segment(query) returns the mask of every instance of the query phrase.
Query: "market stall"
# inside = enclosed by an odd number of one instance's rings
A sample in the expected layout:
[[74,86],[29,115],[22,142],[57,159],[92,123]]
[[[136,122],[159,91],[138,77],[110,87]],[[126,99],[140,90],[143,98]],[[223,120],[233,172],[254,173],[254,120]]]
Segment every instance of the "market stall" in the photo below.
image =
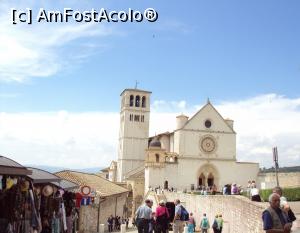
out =
[[57,176],[46,171],[40,169],[34,168],[28,168],[32,171],[32,175],[28,176],[33,180],[35,196],[37,200],[37,207],[41,224],[42,233],[49,233],[47,232],[59,233],[66,232],[71,233],[73,228],[74,223],[76,222],[75,203],[74,201],[75,197],[74,193],[70,192],[69,190],[77,187],[77,185],[71,182],[64,180]]
[[38,220],[36,208],[36,204],[34,199],[33,188],[32,180],[27,176],[32,174],[31,170],[26,168],[18,163],[4,156],[0,156],[0,225],[0,232],[7,233],[29,233],[38,228]]

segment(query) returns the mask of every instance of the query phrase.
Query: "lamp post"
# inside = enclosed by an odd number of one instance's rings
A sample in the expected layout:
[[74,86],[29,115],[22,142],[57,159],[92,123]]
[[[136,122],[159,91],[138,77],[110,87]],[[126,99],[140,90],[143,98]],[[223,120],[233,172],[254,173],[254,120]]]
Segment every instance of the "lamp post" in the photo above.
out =
[[278,156],[278,152],[277,147],[273,147],[273,159],[275,166],[276,183],[276,184],[279,188],[278,169],[279,171]]

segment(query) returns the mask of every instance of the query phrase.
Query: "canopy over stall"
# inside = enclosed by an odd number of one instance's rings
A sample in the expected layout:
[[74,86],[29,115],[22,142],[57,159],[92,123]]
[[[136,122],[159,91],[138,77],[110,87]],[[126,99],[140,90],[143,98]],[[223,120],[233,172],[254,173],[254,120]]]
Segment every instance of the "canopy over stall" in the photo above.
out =
[[6,157],[0,155],[0,175],[13,175],[24,176],[31,175],[32,173],[32,171],[23,166],[16,162]]
[[32,172],[33,173],[27,176],[32,179],[34,184],[39,184],[55,182],[60,182],[62,179],[59,177],[47,171],[41,169],[30,167],[28,167]]

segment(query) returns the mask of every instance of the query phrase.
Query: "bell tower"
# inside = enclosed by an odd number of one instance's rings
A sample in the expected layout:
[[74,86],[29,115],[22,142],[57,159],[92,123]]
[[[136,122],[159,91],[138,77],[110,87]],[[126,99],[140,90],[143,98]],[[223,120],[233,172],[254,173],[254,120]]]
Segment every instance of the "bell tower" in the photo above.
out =
[[125,89],[121,94],[120,128],[119,133],[118,163],[118,181],[120,182],[124,181],[125,174],[141,166],[144,166],[145,160],[145,151],[148,147],[149,129],[150,107],[150,98],[151,92],[137,89]]

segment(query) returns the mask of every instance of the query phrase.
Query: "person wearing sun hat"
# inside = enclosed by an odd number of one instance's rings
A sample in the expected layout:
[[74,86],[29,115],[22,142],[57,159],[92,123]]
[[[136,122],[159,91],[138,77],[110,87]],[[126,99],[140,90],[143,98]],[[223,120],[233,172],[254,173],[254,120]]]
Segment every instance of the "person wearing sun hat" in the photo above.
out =
[[43,196],[48,197],[52,195],[54,191],[52,186],[48,185],[44,186],[44,187],[42,191]]

